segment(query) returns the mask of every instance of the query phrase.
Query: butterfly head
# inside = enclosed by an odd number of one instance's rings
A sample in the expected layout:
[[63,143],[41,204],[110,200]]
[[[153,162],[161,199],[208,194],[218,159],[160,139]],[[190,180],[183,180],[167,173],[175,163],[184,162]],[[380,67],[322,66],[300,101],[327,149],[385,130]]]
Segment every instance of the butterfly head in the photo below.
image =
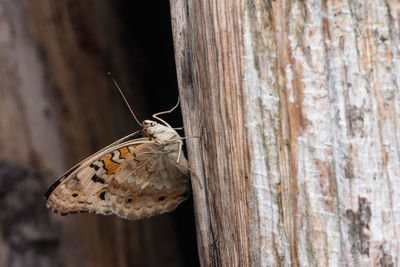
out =
[[142,129],[143,133],[151,138],[158,139],[159,141],[166,140],[174,138],[179,138],[179,136],[175,130],[171,128],[165,126],[155,121],[150,120],[146,120],[142,122]]
[[156,121],[148,120],[144,120],[142,123],[142,129],[145,134],[151,137],[157,132],[158,127],[158,123]]

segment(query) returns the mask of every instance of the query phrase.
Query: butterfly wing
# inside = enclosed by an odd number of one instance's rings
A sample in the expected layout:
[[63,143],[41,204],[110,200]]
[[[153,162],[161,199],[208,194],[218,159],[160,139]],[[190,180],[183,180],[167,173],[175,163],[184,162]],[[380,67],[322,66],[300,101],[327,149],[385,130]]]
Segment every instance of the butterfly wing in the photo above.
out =
[[110,207],[106,204],[104,196],[109,182],[118,170],[121,165],[134,151],[137,146],[144,143],[149,142],[148,138],[135,138],[141,135],[137,132],[123,138],[101,150],[83,161],[72,168],[58,179],[48,190],[45,195],[47,200],[46,205],[53,211],[65,215],[70,213],[83,212],[94,212],[102,214],[111,214]]
[[190,179],[187,167],[188,165],[186,158],[181,154],[179,164],[176,163],[178,153],[179,143],[169,143],[162,145],[153,142],[139,145],[135,148],[135,152],[126,160],[116,174],[111,180],[106,191],[105,196],[106,201],[111,208],[112,212],[123,218],[132,219],[140,219],[167,212],[173,211],[177,205],[188,198],[190,188],[189,183]]
[[107,186],[105,182],[101,183],[98,183],[91,178],[93,177],[97,177],[96,170],[90,166],[87,165],[80,168],[78,172],[63,179],[62,182],[57,182],[50,188],[51,192],[45,205],[54,212],[63,215],[80,212],[94,212],[107,215],[111,213],[110,209],[102,198],[101,191]]

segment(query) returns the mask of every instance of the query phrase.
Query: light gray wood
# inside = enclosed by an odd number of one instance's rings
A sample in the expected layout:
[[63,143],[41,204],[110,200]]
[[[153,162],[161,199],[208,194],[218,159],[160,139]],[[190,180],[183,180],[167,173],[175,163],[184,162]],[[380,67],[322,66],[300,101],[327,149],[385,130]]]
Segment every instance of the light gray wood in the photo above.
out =
[[193,181],[200,261],[204,266],[395,266],[399,264],[400,246],[399,203],[400,199],[399,96],[400,71],[399,30],[400,8],[398,1],[202,1],[170,0],[176,61],[186,136],[198,135],[201,139],[188,139],[187,144],[189,161],[204,185],[203,190]]

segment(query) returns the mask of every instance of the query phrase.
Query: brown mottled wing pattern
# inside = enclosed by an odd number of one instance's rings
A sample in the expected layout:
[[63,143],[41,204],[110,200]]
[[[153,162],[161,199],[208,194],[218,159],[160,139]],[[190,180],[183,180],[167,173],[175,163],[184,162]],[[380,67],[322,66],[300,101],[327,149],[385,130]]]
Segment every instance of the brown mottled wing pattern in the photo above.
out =
[[78,164],[63,175],[49,188],[45,195],[47,200],[46,205],[53,211],[65,215],[70,213],[85,212],[93,212],[103,214],[108,214],[112,213],[110,207],[105,201],[105,192],[109,182],[113,177],[121,165],[127,158],[131,156],[137,146],[144,143],[149,142],[147,138],[142,138],[136,139],[137,132],[120,140],[105,148]]
[[59,178],[63,180],[54,184],[53,190],[48,196],[46,204],[53,212],[59,213],[62,215],[66,215],[71,213],[84,212],[94,212],[102,214],[110,214],[111,210],[104,200],[101,199],[102,190],[106,187],[106,182],[101,183],[92,180],[97,177],[96,170],[90,166],[83,166],[75,173],[70,176]]
[[175,142],[160,144],[155,142],[140,145],[136,147],[134,152],[123,164],[116,174],[111,180],[108,186],[105,197],[107,202],[110,206],[112,212],[123,218],[132,219],[140,219],[163,213],[172,211],[176,208],[178,204],[187,199],[189,192],[189,173],[187,168],[188,164],[186,159],[182,154],[180,158],[180,164],[175,163],[177,162],[179,143]]

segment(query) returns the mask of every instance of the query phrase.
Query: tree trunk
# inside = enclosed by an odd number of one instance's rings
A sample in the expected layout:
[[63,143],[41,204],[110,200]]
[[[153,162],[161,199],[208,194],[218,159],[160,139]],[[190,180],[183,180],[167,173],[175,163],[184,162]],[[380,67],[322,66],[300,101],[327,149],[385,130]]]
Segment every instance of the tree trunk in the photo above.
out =
[[400,24],[400,6],[398,1],[212,1],[170,0],[178,79],[186,136],[198,135],[201,139],[187,139],[189,160],[203,184],[203,190],[193,181],[200,261],[205,266],[399,266],[400,231],[398,206],[400,202],[400,96],[399,92],[400,54],[399,48]]

